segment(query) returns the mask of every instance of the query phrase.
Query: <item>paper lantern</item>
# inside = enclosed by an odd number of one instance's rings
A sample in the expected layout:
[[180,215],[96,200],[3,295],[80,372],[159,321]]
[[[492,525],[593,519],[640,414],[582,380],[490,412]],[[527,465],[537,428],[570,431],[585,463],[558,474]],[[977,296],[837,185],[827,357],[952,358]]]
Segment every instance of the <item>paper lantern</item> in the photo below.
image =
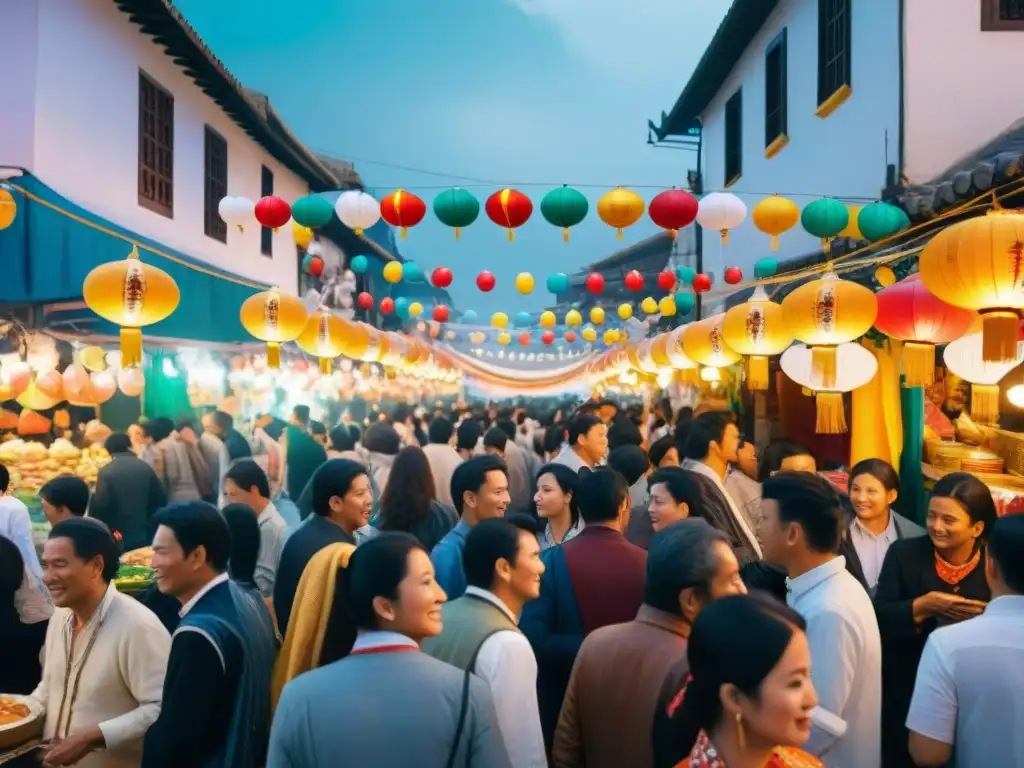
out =
[[675,269],[677,277],[681,283],[692,286],[694,280],[697,274],[696,270],[692,267],[686,266],[680,266]]
[[356,300],[356,304],[359,309],[366,310],[371,310],[375,304],[373,296],[369,293],[364,291],[359,293]]
[[366,256],[359,255],[352,257],[349,264],[352,272],[357,275],[365,274],[369,266],[369,262]]
[[531,294],[535,286],[535,281],[532,275],[527,272],[521,272],[516,276],[514,284],[518,292],[524,295]]
[[311,276],[318,277],[322,275],[325,265],[324,261],[321,257],[311,254],[306,254],[302,262],[302,268],[305,273]]
[[398,189],[383,198],[380,202],[380,215],[389,225],[400,228],[400,237],[407,238],[408,228],[417,225],[424,219],[426,212],[426,203],[416,195],[403,189]]
[[600,198],[597,207],[598,214],[604,223],[616,229],[618,241],[623,239],[623,229],[633,225],[644,215],[645,205],[643,198],[631,190],[620,186],[608,192]]
[[433,320],[440,323],[447,323],[449,319],[449,310],[447,306],[442,305],[438,305],[433,308],[432,315]]
[[722,326],[726,315],[720,314],[685,326],[681,338],[683,351],[689,359],[700,365],[716,368],[732,365],[740,360],[741,356],[729,346],[725,338]]
[[19,361],[11,363],[4,363],[0,368],[0,402],[15,399],[26,391],[32,382],[32,370],[26,363]]
[[782,301],[785,323],[796,339],[810,346],[815,364],[815,378],[817,388],[829,390],[834,388],[838,373],[836,351],[837,345],[855,340],[870,329],[877,315],[877,299],[870,289],[853,282],[839,279],[835,273],[826,273],[822,278],[807,283],[794,290]]
[[295,223],[305,228],[312,229],[323,227],[330,223],[334,214],[334,208],[329,201],[320,195],[313,194],[299,198],[292,204],[291,215]]
[[476,279],[476,285],[481,292],[489,292],[494,289],[496,282],[494,275],[490,272],[485,270],[479,273]]
[[542,333],[541,338],[542,343],[546,345],[551,345],[555,340],[555,336],[554,332],[550,330],[547,330]]
[[668,231],[672,239],[676,238],[678,230],[682,229],[692,223],[696,218],[698,210],[698,203],[695,197],[685,190],[673,188],[659,193],[651,200],[648,210],[648,216],[656,225]]
[[841,231],[838,236],[855,240],[861,240],[865,239],[858,227],[858,217],[863,206],[851,205],[846,205],[849,217],[849,221],[846,228]]
[[291,209],[289,204],[280,197],[269,195],[261,198],[254,206],[254,214],[257,221],[263,226],[277,232],[279,228],[287,224],[291,217]]
[[391,315],[395,310],[395,302],[391,297],[386,297],[380,301],[379,311],[385,315]]
[[586,197],[576,189],[564,185],[548,192],[541,201],[540,209],[542,215],[547,222],[563,229],[563,240],[569,243],[570,235],[570,228],[579,224],[584,220],[589,210],[589,204]]
[[382,333],[376,329],[364,323],[349,321],[342,318],[338,318],[341,322],[341,354],[349,358],[366,362],[373,362],[377,360],[381,353],[386,342]]
[[553,328],[557,323],[557,319],[555,313],[549,310],[546,310],[540,316],[539,321],[541,328]]
[[698,364],[687,355],[683,347],[683,336],[687,329],[695,324],[691,323],[679,327],[663,335],[667,336],[666,351],[671,364],[674,369],[682,371],[694,371],[694,376],[689,383],[694,383]]
[[532,323],[532,318],[529,312],[521,311],[515,315],[515,323],[516,327],[529,327]]
[[296,339],[296,343],[302,350],[318,359],[321,374],[328,375],[332,372],[332,360],[342,354],[345,347],[343,337],[347,331],[347,324],[325,308],[320,308],[313,312],[302,331]]
[[871,351],[856,343],[842,343],[835,348],[839,373],[831,387],[822,387],[812,350],[802,345],[795,345],[786,350],[780,357],[780,366],[785,374],[796,383],[814,393],[816,402],[816,432],[822,434],[839,434],[848,431],[842,394],[868,384],[877,373],[878,363]]
[[660,299],[658,303],[658,313],[664,317],[672,317],[676,315],[677,310],[675,301],[672,296],[665,296]]
[[491,320],[491,324],[498,329],[503,329],[507,328],[509,320],[508,316],[502,312],[497,312],[492,315]]
[[391,284],[395,284],[401,281],[403,277],[404,271],[402,263],[395,261],[389,261],[383,266],[382,275],[386,282]]
[[820,238],[823,252],[829,254],[831,241],[845,229],[849,222],[849,212],[846,206],[840,201],[834,198],[821,198],[810,203],[804,208],[801,214],[801,224],[808,233],[816,237]]
[[793,228],[800,219],[800,210],[796,203],[789,199],[775,194],[760,201],[754,208],[751,215],[753,223],[757,229],[771,237],[771,251],[778,251],[779,236]]
[[167,272],[141,261],[137,247],[133,246],[131,253],[124,260],[103,264],[93,269],[85,278],[82,289],[85,303],[100,317],[120,326],[121,366],[127,368],[142,362],[142,327],[161,321],[174,312],[181,298],[178,286]]
[[777,272],[778,266],[778,260],[772,257],[765,257],[755,262],[754,273],[756,279],[764,279],[772,276]]
[[631,305],[627,303],[622,303],[624,304],[620,304],[617,310],[617,314],[620,319],[624,321],[630,319],[633,314],[633,310]]
[[895,273],[890,267],[883,265],[876,268],[873,276],[876,281],[881,287],[886,288],[894,285],[897,281]]
[[313,230],[307,227],[302,226],[293,220],[291,224],[293,238],[298,248],[304,250],[308,247],[313,240],[314,236]]
[[470,333],[469,338],[471,342],[476,345],[482,344],[486,339],[486,334],[480,331],[475,331]]
[[572,309],[567,312],[565,316],[565,324],[570,327],[576,327],[582,324],[582,315],[578,310]]
[[463,312],[462,317],[462,322],[466,324],[472,324],[478,322],[478,315],[476,311],[470,309]]
[[107,402],[114,395],[117,390],[117,383],[113,375],[107,371],[99,371],[90,374],[90,383],[88,389],[89,402],[97,405]]
[[989,362],[984,359],[984,343],[983,334],[976,333],[961,337],[946,346],[943,355],[946,367],[955,375],[971,384],[971,417],[982,423],[997,425],[999,420],[999,382],[1011,371],[1024,360],[1024,342],[1017,342],[1014,357],[1009,360],[998,362]]
[[610,346],[614,344],[619,340],[620,336],[618,331],[614,329],[607,329],[603,335],[603,341],[606,346]]
[[603,308],[599,307],[593,307],[589,313],[590,322],[595,325],[601,325],[605,320],[605,312]]
[[49,370],[42,373],[37,374],[34,385],[43,396],[56,402],[58,402],[64,399],[63,390],[63,381],[61,373],[55,370]]
[[692,294],[680,292],[675,294],[673,298],[675,304],[678,312],[683,315],[689,314],[693,309],[695,305],[695,299]]
[[227,196],[221,199],[218,204],[218,213],[226,224],[237,227],[239,232],[244,232],[244,226],[255,219],[255,204],[250,200],[244,197]]
[[747,214],[747,207],[740,198],[730,193],[714,192],[700,198],[697,216],[697,222],[705,229],[716,230],[720,232],[722,245],[727,244],[729,240],[729,230],[736,228],[743,222]]
[[656,314],[658,311],[658,301],[652,297],[648,296],[641,303],[641,310],[646,314]]
[[7,188],[0,187],[0,230],[4,230],[10,226],[16,218],[17,210],[17,206],[13,196]]
[[555,273],[548,276],[546,282],[547,290],[554,294],[558,294],[565,293],[569,288],[569,277],[564,273]]
[[644,285],[644,280],[642,274],[636,270],[630,270],[625,276],[623,281],[625,286],[628,290],[636,292],[642,290]]
[[998,209],[942,229],[923,249],[919,258],[919,272],[926,287],[941,300],[958,307],[980,311],[983,321],[984,361],[1000,362],[1015,358],[1020,310],[1024,305],[1024,214],[1008,210]]
[[864,238],[872,242],[876,242],[892,237],[910,226],[910,219],[902,209],[890,204],[882,202],[876,202],[862,208],[858,213],[858,228]]
[[693,290],[698,293],[702,293],[711,290],[713,283],[711,276],[706,273],[700,273],[695,276],[692,283]]
[[496,224],[507,229],[508,241],[514,242],[514,229],[520,227],[528,221],[533,211],[533,204],[528,196],[517,190],[509,188],[505,188],[491,195],[485,203],[485,211],[490,219]]
[[134,367],[130,368],[122,369],[118,372],[117,383],[123,394],[130,397],[136,397],[141,395],[144,390],[145,384],[145,375],[140,367]]
[[671,360],[668,354],[668,343],[671,336],[667,333],[658,335],[649,341],[649,355],[655,368],[654,372],[658,372],[662,369],[668,369],[671,365]]
[[511,342],[512,336],[507,332],[502,330],[497,336],[497,343],[501,346],[508,346]]
[[419,317],[423,312],[424,308],[422,302],[414,301],[409,304],[409,315],[412,317]]
[[518,342],[521,346],[528,347],[531,342],[531,334],[528,332],[521,332],[518,337]]
[[240,322],[248,333],[267,344],[267,364],[270,369],[280,369],[280,348],[282,343],[295,340],[303,331],[309,319],[309,314],[301,300],[274,288],[251,296],[242,304],[240,311]]
[[582,329],[581,334],[584,341],[592,343],[597,340],[597,332],[592,326],[587,326]]
[[372,195],[360,190],[346,190],[340,194],[335,204],[335,210],[340,221],[358,236],[362,235],[364,231],[375,225],[381,218],[380,204]]
[[722,331],[726,342],[730,348],[747,358],[747,385],[749,390],[767,390],[769,386],[769,356],[780,354],[793,342],[793,336],[786,325],[782,307],[769,299],[763,287],[757,287],[749,301],[732,308],[726,312],[722,325]]
[[447,288],[453,283],[453,275],[452,270],[446,267],[436,267],[431,274],[431,281],[434,286],[440,288]]
[[657,284],[659,288],[665,291],[670,291],[674,289],[676,285],[676,275],[671,271],[666,270],[659,273],[657,277]]
[[456,240],[460,239],[461,230],[475,222],[479,215],[480,207],[479,201],[470,193],[466,190],[457,187],[442,192],[434,198],[433,209],[435,216],[444,224],[454,229]]
[[939,299],[927,289],[919,275],[915,274],[877,293],[878,310],[874,325],[880,331],[893,338],[904,342],[901,363],[906,385],[910,387],[931,386],[934,381],[935,359],[935,346],[951,342],[968,333],[979,319],[976,312],[953,306]]
[[587,277],[585,281],[585,286],[588,292],[594,295],[599,295],[605,290],[605,280],[602,274],[598,272],[592,272]]
[[407,282],[424,282],[424,274],[422,268],[415,262],[410,262],[403,263],[403,279]]
[[565,333],[564,338],[566,342],[571,344],[576,342],[577,338],[576,333],[570,330]]
[[726,283],[731,285],[735,285],[741,282],[743,278],[742,272],[738,267],[732,266],[725,269],[723,276]]
[[63,391],[67,400],[81,400],[90,383],[89,374],[83,366],[77,363],[73,363],[65,369],[62,375],[63,383]]
[[408,298],[404,297],[400,297],[394,301],[395,312],[400,318],[407,319],[409,316],[409,310],[410,302]]

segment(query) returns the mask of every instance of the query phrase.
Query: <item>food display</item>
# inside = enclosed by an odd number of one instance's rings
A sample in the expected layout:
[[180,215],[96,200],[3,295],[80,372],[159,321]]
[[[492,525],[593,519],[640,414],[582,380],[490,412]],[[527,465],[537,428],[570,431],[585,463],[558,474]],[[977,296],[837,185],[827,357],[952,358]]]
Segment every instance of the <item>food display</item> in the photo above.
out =
[[35,492],[51,479],[61,475],[74,475],[80,477],[91,487],[95,486],[99,470],[110,461],[110,456],[101,445],[94,445],[84,449],[79,449],[66,439],[58,438],[48,448],[41,443],[19,439],[10,440],[0,445],[0,460],[12,473],[16,487],[24,491]]
[[31,710],[29,706],[20,701],[8,696],[0,697],[0,726],[9,725],[23,720],[31,715]]
[[144,591],[153,584],[153,572],[151,566],[153,551],[151,547],[145,547],[128,552],[122,555],[118,572],[115,578],[115,588],[124,593],[131,593]]
[[22,745],[41,734],[43,725],[43,711],[41,706],[26,697],[15,695],[0,695],[0,750],[10,749]]

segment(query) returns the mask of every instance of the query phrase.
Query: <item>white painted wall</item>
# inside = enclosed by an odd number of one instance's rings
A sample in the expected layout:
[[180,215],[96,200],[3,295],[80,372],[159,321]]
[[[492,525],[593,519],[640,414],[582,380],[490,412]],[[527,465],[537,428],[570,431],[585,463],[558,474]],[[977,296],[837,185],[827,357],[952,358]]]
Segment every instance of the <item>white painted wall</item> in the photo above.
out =
[[[750,209],[764,197],[777,192],[789,196],[802,207],[819,196],[878,199],[886,180],[886,164],[898,162],[899,88],[898,3],[894,0],[856,0],[853,4],[852,96],[825,119],[817,118],[817,0],[783,0],[747,50],[703,116],[703,171],[706,192],[721,190],[725,182],[724,104],[741,85],[743,89],[743,144],[742,177],[728,190],[740,196]],[[732,234],[725,250],[714,233],[704,233],[705,270],[716,272],[717,287],[722,286],[721,276],[726,266],[740,266],[746,277],[752,277],[754,262],[770,254],[782,260],[808,254],[820,247],[818,240],[803,232],[799,225],[781,238],[779,253],[771,254],[768,237],[757,230],[749,218]],[[785,26],[788,30],[788,145],[772,158],[764,158],[765,50]]]
[[[289,201],[308,193],[308,185],[268,155],[174,64],[171,58],[108,0],[41,0],[23,5],[39,7],[33,162],[27,165],[45,183],[74,202],[125,227],[237,275],[277,285],[288,292],[297,290],[297,256],[289,226],[276,233],[272,259],[260,254],[259,226],[248,227],[243,234],[230,227],[227,245],[204,235],[204,125],[210,125],[228,141],[229,194],[259,199],[261,164],[274,170],[275,193]],[[138,80],[140,68],[175,97],[174,176],[174,219],[170,219],[138,205]]]
[[33,128],[36,102],[35,94],[36,84],[37,38],[38,12],[36,2],[3,2],[0,8],[0,50],[5,61],[5,73],[0,78],[0,165],[31,167],[34,150]]
[[1024,71],[1024,31],[981,32],[981,0],[941,0],[942,12],[937,14],[933,1],[907,0],[905,92],[906,104],[905,142],[906,146],[905,174],[913,185],[933,179],[961,158],[988,142],[1024,116],[1024,102],[1020,97],[1019,77]]

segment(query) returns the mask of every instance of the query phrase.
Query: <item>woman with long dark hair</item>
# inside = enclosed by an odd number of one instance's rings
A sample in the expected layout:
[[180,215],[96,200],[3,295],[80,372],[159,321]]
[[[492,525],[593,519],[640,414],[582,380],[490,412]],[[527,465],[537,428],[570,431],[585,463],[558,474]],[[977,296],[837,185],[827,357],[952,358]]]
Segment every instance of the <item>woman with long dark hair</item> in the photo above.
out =
[[429,462],[421,447],[409,446],[399,451],[391,468],[391,475],[397,481],[387,483],[381,496],[378,513],[371,522],[372,526],[381,531],[396,531],[409,533],[416,537],[428,552],[454,527],[457,521],[455,511],[439,503],[436,499],[436,490]]
[[576,498],[580,480],[580,475],[565,465],[549,463],[540,468],[536,477],[536,491],[533,499],[538,517],[543,523],[543,531],[538,534],[541,551],[564,543],[575,537],[585,527],[579,512]]

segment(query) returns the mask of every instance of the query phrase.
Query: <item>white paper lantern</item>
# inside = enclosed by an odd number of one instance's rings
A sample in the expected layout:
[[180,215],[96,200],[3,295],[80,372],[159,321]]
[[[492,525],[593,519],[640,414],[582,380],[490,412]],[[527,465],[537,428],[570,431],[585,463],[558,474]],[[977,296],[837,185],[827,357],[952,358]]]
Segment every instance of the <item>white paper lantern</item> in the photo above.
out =
[[254,202],[244,197],[228,196],[223,198],[218,205],[218,213],[227,224],[236,226],[240,232],[244,231],[244,225],[250,223],[255,220],[254,213]]
[[984,424],[998,424],[999,406],[999,382],[1024,360],[1024,343],[1018,342],[1015,360],[1003,362],[985,362],[983,356],[982,333],[975,333],[956,340],[947,345],[943,354],[943,359],[947,368],[955,375],[971,384],[971,417]]
[[341,222],[354,231],[355,235],[361,235],[380,220],[380,204],[374,197],[360,190],[350,190],[341,193],[335,205],[336,212]]
[[718,230],[721,235],[721,243],[728,244],[729,230],[736,228],[743,222],[747,215],[747,206],[741,199],[731,193],[713,192],[701,198],[698,205],[697,221],[700,226],[706,229]]
[[808,346],[800,344],[790,347],[780,356],[780,367],[790,379],[815,393],[817,413],[817,432],[823,434],[839,434],[848,431],[842,394],[865,385],[873,379],[878,369],[877,358],[867,349],[853,342],[840,344],[836,348],[836,373],[834,385],[827,389],[822,387],[820,372],[816,375],[812,359],[812,351]]
[[124,395],[131,397],[135,397],[142,394],[145,384],[145,377],[141,368],[136,367],[126,369],[122,369],[118,374],[118,385]]

